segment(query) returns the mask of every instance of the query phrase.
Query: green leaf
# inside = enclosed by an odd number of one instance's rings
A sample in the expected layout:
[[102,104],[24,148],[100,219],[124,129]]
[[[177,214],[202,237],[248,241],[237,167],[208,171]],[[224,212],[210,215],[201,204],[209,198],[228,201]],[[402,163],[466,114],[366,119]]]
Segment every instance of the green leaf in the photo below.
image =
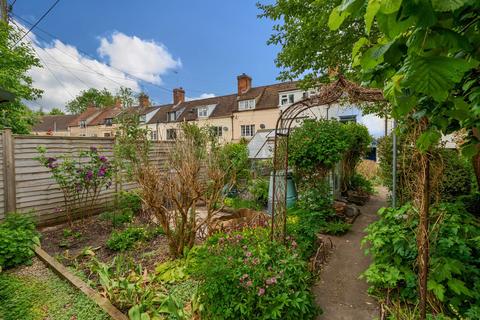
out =
[[328,27],[332,30],[336,30],[341,26],[344,21],[350,14],[349,12],[340,10],[340,6],[336,6],[332,11],[329,17],[328,23]]
[[470,3],[472,1],[468,0],[432,0],[432,5],[435,11],[444,12],[449,11],[453,11],[458,9],[465,5]]
[[388,50],[391,46],[393,42],[389,42],[385,44],[378,44],[367,50],[362,57],[360,61],[362,68],[367,69],[365,70],[372,69],[379,64],[383,62],[383,56]]
[[438,283],[433,280],[429,279],[427,285],[427,289],[433,292],[435,295],[440,301],[444,301],[444,298],[445,288],[442,284]]
[[376,16],[378,24],[380,31],[384,33],[389,39],[393,39],[406,30],[415,23],[416,17],[412,15],[407,19],[401,20],[397,20],[397,14],[395,13],[387,15],[379,12]]
[[400,9],[402,2],[402,0],[383,0],[381,1],[380,12],[381,12],[385,14],[391,14],[396,12]]
[[358,65],[359,61],[358,55],[360,50],[364,45],[369,44],[369,40],[367,38],[363,37],[362,37],[353,45],[352,54],[352,59],[353,61],[352,66],[354,66]]
[[369,34],[371,29],[371,26],[373,22],[375,16],[380,8],[381,3],[380,1],[382,0],[369,0],[364,18],[365,18],[365,29],[367,34]]
[[469,296],[471,296],[472,295],[470,290],[466,287],[464,282],[458,279],[454,278],[451,278],[447,283],[449,288],[457,294],[459,295],[462,294]]
[[428,129],[428,130],[421,134],[417,141],[417,145],[421,152],[422,151],[427,151],[432,146],[436,144],[437,144],[441,137],[441,133],[436,130],[432,129]]
[[403,84],[411,88],[417,92],[433,97],[436,101],[441,102],[445,100],[453,86],[460,81],[465,73],[478,65],[478,61],[472,60],[468,61],[463,59],[459,59],[448,57],[436,56],[424,57],[413,54],[407,57],[404,68],[406,72]]
[[462,145],[461,151],[463,156],[466,158],[471,158],[480,152],[480,148],[478,144],[473,142],[470,143]]

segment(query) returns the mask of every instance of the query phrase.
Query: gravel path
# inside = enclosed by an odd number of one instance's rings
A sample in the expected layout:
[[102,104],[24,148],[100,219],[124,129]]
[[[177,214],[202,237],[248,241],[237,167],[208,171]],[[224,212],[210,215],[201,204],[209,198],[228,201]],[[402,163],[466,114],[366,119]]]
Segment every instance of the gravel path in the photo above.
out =
[[346,235],[339,237],[331,237],[334,244],[335,248],[329,260],[321,273],[319,282],[315,286],[313,290],[316,297],[316,302],[323,309],[323,313],[317,320],[371,320],[377,318],[379,313],[376,301],[367,294],[368,287],[365,281],[359,278],[360,274],[367,268],[370,262],[370,258],[364,255],[364,250],[360,248],[360,243],[365,234],[363,230],[371,223],[377,219],[376,213],[378,209],[386,205],[386,189],[378,189],[378,194],[372,197],[371,199],[365,206],[361,207],[361,214],[356,220],[352,228]]

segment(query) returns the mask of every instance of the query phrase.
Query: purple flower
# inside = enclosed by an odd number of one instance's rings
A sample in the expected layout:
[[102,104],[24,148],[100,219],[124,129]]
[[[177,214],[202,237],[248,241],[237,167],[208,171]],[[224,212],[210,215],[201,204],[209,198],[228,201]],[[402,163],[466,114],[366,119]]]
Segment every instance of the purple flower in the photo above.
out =
[[246,254],[244,254],[248,257],[251,257],[252,255],[252,253],[250,252],[246,252]]
[[58,163],[52,162],[51,161],[48,165],[48,168],[53,169],[58,167]]
[[249,287],[253,285],[253,282],[250,280],[246,282],[246,286]]
[[258,292],[258,296],[263,296],[265,293],[265,289],[261,287],[262,288],[259,288]]
[[51,163],[57,161],[57,159],[52,157],[49,157],[47,160],[48,163]]
[[260,263],[260,262],[259,258],[254,258],[252,262],[253,265],[256,265]]
[[99,159],[101,162],[106,162],[109,160],[104,156],[100,156]]
[[87,171],[86,175],[86,179],[89,180],[91,180],[93,177],[93,173],[90,169],[89,171]]
[[102,166],[99,170],[98,175],[98,176],[102,177],[105,176],[107,168]]
[[98,151],[97,147],[91,146],[90,149],[90,151],[96,153]]

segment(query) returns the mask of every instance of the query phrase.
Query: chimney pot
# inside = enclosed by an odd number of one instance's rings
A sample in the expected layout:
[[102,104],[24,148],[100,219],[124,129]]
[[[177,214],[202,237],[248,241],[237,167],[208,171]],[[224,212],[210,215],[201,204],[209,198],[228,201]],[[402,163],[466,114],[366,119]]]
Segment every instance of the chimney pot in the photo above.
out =
[[252,83],[252,78],[246,74],[244,73],[243,73],[237,77],[238,91],[238,95],[241,95],[247,92],[251,89]]
[[184,102],[185,100],[185,90],[181,87],[173,89],[173,104],[176,105],[177,105]]

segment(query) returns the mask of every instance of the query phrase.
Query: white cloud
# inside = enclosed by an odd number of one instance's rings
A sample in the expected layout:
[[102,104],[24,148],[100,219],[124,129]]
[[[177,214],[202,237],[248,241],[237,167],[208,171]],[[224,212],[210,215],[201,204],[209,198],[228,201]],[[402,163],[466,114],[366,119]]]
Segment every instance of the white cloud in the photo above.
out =
[[134,36],[128,36],[120,32],[114,32],[110,39],[104,38],[100,38],[100,47],[97,49],[100,56],[106,58],[111,66],[131,74],[140,79],[159,84],[162,82],[160,76],[168,71],[181,67],[181,62],[179,59],[175,60],[164,45],[151,40],[144,40]]
[[[39,40],[34,33],[30,33],[24,40],[30,42],[39,57],[43,68],[32,68],[29,72],[33,80],[34,87],[44,90],[42,98],[33,103],[27,102],[34,109],[38,109],[40,104],[46,112],[54,107],[65,109],[65,105],[83,90],[90,88],[107,89],[114,92],[121,86],[128,87],[137,92],[141,91],[139,80],[131,77],[124,72],[130,73],[127,61],[121,62],[120,58],[122,51],[128,52],[128,58],[138,62],[138,69],[142,71],[144,76],[131,72],[138,78],[149,81],[160,82],[159,76],[169,70],[171,65],[180,66],[180,62],[173,60],[164,46],[158,44],[157,56],[151,52],[156,44],[151,41],[144,41],[136,37],[128,37],[119,33],[113,34],[111,43],[102,38],[100,48],[104,48],[102,56],[110,60],[111,64],[100,61],[81,54],[77,48],[57,40],[52,41],[47,43]],[[122,48],[117,45],[124,42],[124,37],[131,39],[136,45],[130,43],[128,47]],[[143,54],[142,50],[150,51],[150,58]],[[165,59],[164,63],[152,59],[153,55],[158,59]],[[16,24],[25,32],[24,26],[17,21]],[[122,68],[116,65],[124,63]],[[145,43],[144,48],[139,44]],[[120,34],[121,41],[117,40]],[[150,70],[149,74],[146,70]]]
[[186,97],[185,100],[188,101],[203,99],[215,97],[215,94],[211,93],[202,93],[202,94],[196,97]]

